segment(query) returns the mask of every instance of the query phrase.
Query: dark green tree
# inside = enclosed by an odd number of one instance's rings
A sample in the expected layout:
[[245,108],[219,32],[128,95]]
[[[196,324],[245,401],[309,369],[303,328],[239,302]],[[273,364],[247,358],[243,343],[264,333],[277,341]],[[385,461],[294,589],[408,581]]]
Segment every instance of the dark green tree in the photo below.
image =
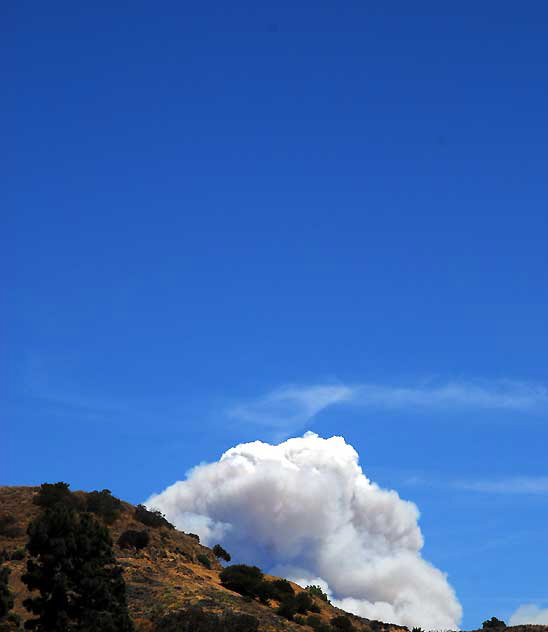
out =
[[38,518],[29,525],[27,549],[31,557],[27,563],[27,571],[21,578],[31,592],[38,591],[40,595],[27,598],[23,604],[34,617],[25,622],[26,629],[44,632],[131,632],[133,627],[128,613],[124,581],[121,568],[116,564],[108,529],[97,521],[91,514],[79,514],[64,503],[57,503],[47,508]]
[[352,624],[349,618],[345,616],[336,616],[331,619],[331,623],[332,627],[341,632],[350,632],[354,629]]
[[103,519],[106,524],[113,524],[118,518],[123,508],[122,502],[117,498],[112,495],[111,491],[107,489],[103,489],[102,491],[97,491],[97,490],[87,493],[85,501],[86,505],[86,510],[95,514]]
[[220,579],[223,586],[228,589],[243,595],[251,597],[256,597],[261,595],[263,591],[264,577],[262,571],[257,567],[240,564],[226,567],[220,574]]
[[14,603],[12,594],[9,589],[9,581],[10,569],[3,565],[0,569],[0,623],[6,621]]
[[138,531],[136,530],[125,530],[118,539],[118,546],[123,549],[131,548],[135,548],[136,552],[148,546],[151,539],[147,530]]
[[271,582],[270,583],[272,590],[272,597],[279,601],[283,601],[285,599],[294,597],[294,590],[289,581],[285,579],[278,579]]
[[231,562],[231,556],[220,544],[216,544],[212,549],[214,554],[218,559],[222,559],[227,562]]
[[69,490],[70,484],[63,482],[55,483],[43,483],[40,487],[40,489],[33,499],[33,503],[43,508],[53,507],[59,505],[64,505],[72,509],[84,509],[84,502],[76,495]]
[[327,603],[331,603],[327,595],[322,589],[320,586],[316,585],[308,585],[307,587],[306,585],[306,590],[312,595],[316,597],[318,597]]
[[482,627],[483,629],[487,629],[506,628],[506,623],[502,620],[497,619],[499,618],[493,617],[489,620],[487,620],[483,622]]
[[174,525],[169,522],[159,510],[148,510],[144,505],[140,504],[135,509],[134,514],[134,518],[142,523],[146,526],[154,528],[162,527],[166,527],[170,529],[175,529]]

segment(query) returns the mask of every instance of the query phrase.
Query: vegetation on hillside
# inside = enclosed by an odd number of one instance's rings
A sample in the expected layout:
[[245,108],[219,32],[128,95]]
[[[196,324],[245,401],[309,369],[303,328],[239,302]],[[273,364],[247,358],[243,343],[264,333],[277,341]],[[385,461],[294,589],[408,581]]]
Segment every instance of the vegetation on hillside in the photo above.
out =
[[495,629],[505,628],[507,624],[503,621],[495,617],[492,617],[492,618],[483,622],[482,627],[484,629],[490,630]]
[[[198,536],[177,531],[160,512],[142,506],[134,507],[114,497],[110,491],[72,492],[67,483],[46,483],[39,488],[0,488],[0,563],[5,562],[0,569],[0,632],[21,632],[18,614],[28,630],[39,632],[129,632],[134,628],[140,632],[259,632],[391,632],[408,632],[402,627],[349,615],[331,605],[328,596],[319,586],[311,585],[303,589],[287,580],[265,576],[260,567],[237,564],[222,567],[218,560],[230,562],[231,556],[219,543],[210,549],[201,545]],[[494,616],[483,624],[484,630],[504,629],[505,623]],[[530,626],[514,632],[548,632],[548,628]],[[22,608],[23,599],[28,610]]]
[[12,611],[14,603],[13,595],[9,588],[9,581],[10,569],[3,565],[0,569],[0,632],[7,632],[15,627],[18,627],[19,619]]
[[150,510],[140,503],[135,509],[134,516],[136,520],[137,520],[146,526],[153,528],[166,527],[170,529],[175,529],[174,525],[169,522],[159,510]]
[[250,615],[229,612],[225,612],[221,615],[205,612],[201,607],[190,607],[190,608],[177,611],[170,613],[161,619],[156,625],[154,632],[258,632],[259,628],[259,623],[258,619]]
[[27,571],[21,578],[32,595],[38,591],[38,596],[30,596],[23,603],[32,616],[25,624],[25,628],[39,632],[62,632],[70,630],[76,632],[130,632],[134,629],[127,608],[125,583],[112,551],[112,542],[107,528],[98,522],[91,513],[78,513],[76,507],[83,507],[74,503],[66,484],[43,487],[38,495],[38,504],[44,508],[42,512],[29,526],[27,548],[30,558],[27,562]]

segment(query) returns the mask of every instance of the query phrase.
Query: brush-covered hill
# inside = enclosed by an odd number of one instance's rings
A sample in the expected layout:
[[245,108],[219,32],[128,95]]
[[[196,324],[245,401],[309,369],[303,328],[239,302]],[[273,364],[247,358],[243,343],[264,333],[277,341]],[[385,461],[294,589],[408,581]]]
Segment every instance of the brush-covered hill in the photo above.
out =
[[[274,598],[261,600],[244,596],[223,586],[219,577],[223,567],[211,549],[200,544],[196,536],[179,531],[155,514],[157,526],[146,525],[151,516],[127,502],[121,501],[116,511],[95,514],[109,529],[117,562],[122,568],[126,586],[130,614],[138,632],[174,631],[178,629],[177,613],[193,608],[222,617],[228,613],[249,615],[258,620],[258,629],[262,631],[313,631],[313,627],[306,625],[307,617],[313,616],[317,628],[318,620],[328,626],[335,617],[346,616],[356,632],[396,632],[406,630],[402,627],[361,618],[338,609],[317,596],[311,596],[315,609],[296,617],[300,624],[276,613],[281,602]],[[34,502],[40,487],[0,487],[0,562],[11,569],[9,586],[14,598],[13,610],[23,622],[29,617],[22,601],[30,595],[20,576],[25,572],[28,555],[25,549],[28,524],[38,516],[43,509]],[[118,543],[126,531],[148,532],[148,544],[139,550],[132,546],[123,549]],[[100,501],[102,495],[77,491],[71,493],[83,510],[89,509],[90,500]],[[297,596],[304,588],[292,583],[292,588]],[[281,578],[265,575],[265,580],[274,581]]]
[[[257,630],[267,632],[351,632],[405,632],[405,627],[361,618],[336,608],[319,595],[310,593],[294,583],[290,583],[295,596],[311,603],[310,609],[292,617],[292,613],[279,613],[282,597],[274,595],[244,596],[224,586],[221,581],[222,565],[212,549],[200,544],[197,536],[177,530],[159,514],[114,498],[105,490],[101,492],[67,492],[80,512],[90,511],[108,527],[116,559],[123,571],[130,614],[137,632],[202,632],[210,630]],[[26,569],[28,554],[26,550],[27,526],[44,510],[37,503],[41,487],[0,487],[0,564],[10,569],[9,587],[14,599],[13,612],[19,617],[21,628],[29,615],[22,603],[30,594],[20,578]],[[513,628],[505,628],[505,632],[548,632],[548,626],[520,626]],[[141,533],[142,540],[124,542],[128,532]],[[265,575],[264,580],[270,585],[281,578]],[[17,630],[18,626],[13,624],[6,630]],[[287,583],[282,582],[281,587],[287,590]]]

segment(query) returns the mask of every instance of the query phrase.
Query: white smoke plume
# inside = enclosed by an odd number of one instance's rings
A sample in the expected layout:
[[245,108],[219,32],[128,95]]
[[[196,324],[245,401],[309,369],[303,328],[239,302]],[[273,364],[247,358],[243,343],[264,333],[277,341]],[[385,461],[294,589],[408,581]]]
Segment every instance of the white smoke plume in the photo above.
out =
[[419,513],[415,504],[401,499],[395,491],[383,490],[367,479],[358,463],[358,453],[340,437],[322,438],[308,431],[303,437],[290,439],[276,446],[258,441],[239,445],[226,451],[218,462],[197,466],[189,472],[186,480],[178,482],[148,500],[146,505],[159,509],[182,530],[198,533],[205,544],[222,543],[238,561],[255,564],[302,583],[320,583],[332,596],[336,605],[367,618],[430,629],[457,629],[461,618],[461,607],[444,574],[421,557],[423,538],[417,523]]
[[511,616],[509,620],[509,625],[513,626],[531,624],[544,625],[548,625],[548,608],[542,609],[538,606],[534,604],[523,604],[517,608],[517,609]]

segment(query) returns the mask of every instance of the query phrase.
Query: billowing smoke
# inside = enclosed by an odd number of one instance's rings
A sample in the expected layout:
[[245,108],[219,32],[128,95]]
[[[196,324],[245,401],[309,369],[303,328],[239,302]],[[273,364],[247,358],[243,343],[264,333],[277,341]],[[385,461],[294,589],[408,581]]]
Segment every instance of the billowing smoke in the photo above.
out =
[[199,534],[205,544],[222,543],[237,561],[256,564],[301,583],[319,583],[331,594],[336,605],[367,618],[430,629],[456,629],[460,623],[461,607],[444,574],[420,557],[423,539],[417,523],[419,512],[413,503],[402,500],[395,491],[383,490],[366,478],[358,464],[358,453],[340,437],[322,438],[308,431],[303,437],[290,439],[276,446],[258,441],[239,445],[226,451],[218,462],[197,466],[189,472],[186,480],[178,482],[147,501],[147,506],[158,508],[181,529]]
[[511,616],[509,620],[509,625],[513,626],[531,624],[544,625],[548,625],[548,608],[543,609],[534,604],[523,604],[517,608],[517,609]]

